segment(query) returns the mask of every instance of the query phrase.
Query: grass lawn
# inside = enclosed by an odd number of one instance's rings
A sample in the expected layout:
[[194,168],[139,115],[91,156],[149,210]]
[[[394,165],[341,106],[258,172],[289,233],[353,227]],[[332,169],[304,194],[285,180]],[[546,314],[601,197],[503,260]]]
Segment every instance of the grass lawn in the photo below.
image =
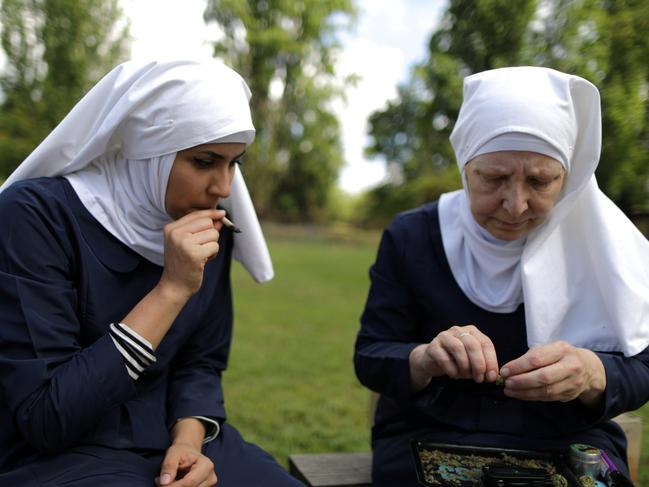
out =
[[[352,233],[348,230],[269,226],[265,228],[277,276],[265,285],[255,284],[239,264],[233,264],[233,284],[235,300],[235,333],[229,368],[224,377],[224,385],[229,421],[240,429],[247,439],[260,445],[285,464],[290,453],[333,451],[369,451],[369,392],[358,383],[353,371],[352,358],[354,340],[369,284],[368,269],[374,259],[380,233]],[[642,485],[649,485],[649,405],[638,411],[644,417],[643,452],[641,459]]]
[[328,451],[369,451],[368,391],[359,384],[354,374],[352,365],[353,345],[368,286],[368,269],[374,258],[379,234],[363,235],[350,241],[340,241],[345,235],[322,235],[318,229],[264,228],[268,238],[276,275],[272,281],[263,285],[256,284],[238,263],[233,264],[233,284],[235,304],[235,332],[229,368],[224,377],[226,404],[230,420],[250,440],[262,446],[284,463],[289,453]]
[[643,424],[642,443],[640,461],[639,469],[640,475],[640,481],[637,486],[649,486],[649,403],[647,403],[639,410],[636,413],[640,415],[643,419]]

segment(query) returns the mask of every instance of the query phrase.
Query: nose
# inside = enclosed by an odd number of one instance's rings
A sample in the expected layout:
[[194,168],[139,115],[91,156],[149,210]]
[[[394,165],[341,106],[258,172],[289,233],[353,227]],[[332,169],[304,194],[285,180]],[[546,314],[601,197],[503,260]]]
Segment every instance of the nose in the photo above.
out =
[[224,165],[223,167],[214,168],[210,175],[210,178],[207,189],[208,194],[221,198],[225,198],[230,195],[231,187],[234,174],[234,169],[228,165]]
[[528,195],[524,188],[514,183],[512,186],[507,188],[503,196],[502,206],[512,217],[518,217],[524,213],[528,208]]

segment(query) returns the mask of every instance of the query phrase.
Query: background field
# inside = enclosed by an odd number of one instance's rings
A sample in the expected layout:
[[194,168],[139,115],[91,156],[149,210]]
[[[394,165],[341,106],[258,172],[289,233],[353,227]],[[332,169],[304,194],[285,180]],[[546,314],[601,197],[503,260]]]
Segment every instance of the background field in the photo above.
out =
[[[320,228],[269,226],[265,227],[276,272],[276,279],[264,285],[256,285],[238,263],[233,266],[233,283],[235,295],[235,333],[230,363],[224,379],[229,419],[250,440],[265,448],[285,464],[290,453],[330,451],[369,451],[369,392],[358,383],[353,371],[352,360],[353,344],[369,283],[368,269],[374,259],[380,234],[355,231],[343,227],[324,230]],[[643,455],[641,459],[642,485],[649,485],[649,405],[638,411],[644,416],[643,437]]]

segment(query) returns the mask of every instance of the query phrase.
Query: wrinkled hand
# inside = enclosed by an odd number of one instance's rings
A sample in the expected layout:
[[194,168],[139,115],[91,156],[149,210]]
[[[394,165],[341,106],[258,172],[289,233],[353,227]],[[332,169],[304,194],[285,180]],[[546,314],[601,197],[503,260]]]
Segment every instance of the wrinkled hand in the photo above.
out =
[[206,487],[216,485],[217,479],[212,461],[191,445],[182,443],[177,443],[171,445],[167,451],[161,467],[160,476],[155,479],[156,485],[164,487]]
[[465,326],[454,326],[449,329],[438,334],[430,343],[417,346],[410,354],[411,385],[414,391],[420,390],[428,384],[432,378],[445,375],[454,379],[472,379],[478,383],[495,381],[497,377],[498,365],[495,349],[491,339],[482,333],[479,329],[472,325]]
[[596,404],[603,395],[606,385],[606,377],[604,367],[598,356],[590,350],[575,347],[564,341],[559,341],[532,348],[522,356],[504,365],[500,373],[506,378],[504,392],[507,396],[524,400],[568,402],[577,398],[585,404],[591,406]]
[[195,293],[201,286],[205,264],[219,252],[218,242],[220,235],[219,231],[222,227],[222,219],[226,211],[213,209],[215,210],[201,210],[190,213],[164,227],[164,270],[160,282],[178,293],[188,297]]

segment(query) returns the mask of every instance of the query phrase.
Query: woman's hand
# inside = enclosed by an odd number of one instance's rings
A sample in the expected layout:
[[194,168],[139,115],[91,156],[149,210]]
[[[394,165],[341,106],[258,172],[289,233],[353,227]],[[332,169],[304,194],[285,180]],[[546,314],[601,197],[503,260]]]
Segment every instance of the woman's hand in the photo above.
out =
[[595,406],[601,398],[606,388],[606,376],[603,364],[595,353],[586,349],[575,347],[564,341],[559,341],[532,348],[522,356],[504,365],[501,370],[501,375],[506,378],[504,392],[507,396],[524,400],[549,401],[558,401],[565,402],[578,399],[588,406]]
[[155,351],[175,319],[187,301],[201,287],[205,263],[219,252],[219,232],[223,224],[221,219],[225,216],[224,210],[201,210],[190,213],[164,227],[164,267],[160,281],[121,321],[150,342]]
[[491,340],[472,324],[465,326],[454,326],[449,329],[438,334],[430,343],[417,346],[411,353],[409,358],[410,364],[411,384],[413,391],[418,391],[424,388],[432,378],[445,375],[454,379],[472,379],[476,382],[493,382],[497,379],[498,364],[495,349]]
[[159,284],[188,299],[201,287],[205,264],[219,252],[218,242],[220,235],[219,231],[222,227],[222,219],[225,215],[225,210],[201,210],[190,213],[164,227],[164,270]]
[[201,453],[194,445],[187,443],[174,443],[167,451],[161,467],[160,477],[156,479],[156,485],[163,487],[206,487],[216,485],[217,479],[212,461]]

